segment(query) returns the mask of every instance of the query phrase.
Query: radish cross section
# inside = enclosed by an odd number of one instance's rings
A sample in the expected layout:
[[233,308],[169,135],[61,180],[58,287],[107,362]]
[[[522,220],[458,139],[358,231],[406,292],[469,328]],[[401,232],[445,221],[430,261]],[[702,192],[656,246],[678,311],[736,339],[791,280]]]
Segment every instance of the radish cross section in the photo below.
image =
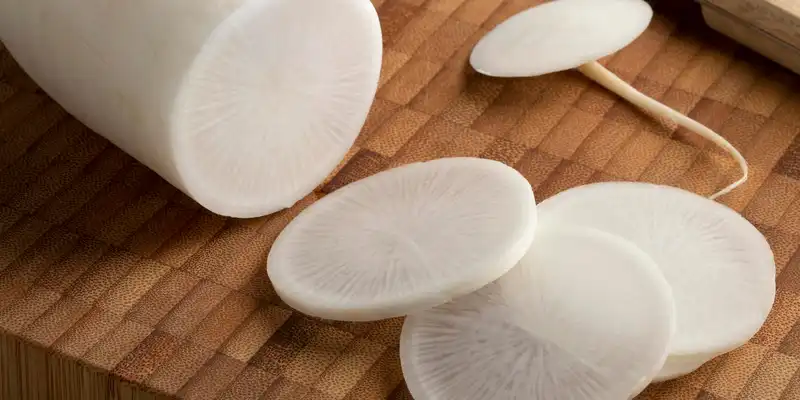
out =
[[589,78],[623,98],[654,115],[669,119],[681,126],[698,134],[728,152],[738,164],[742,172],[741,178],[710,196],[712,200],[730,192],[748,180],[749,168],[746,161],[737,149],[721,136],[704,125],[645,95],[607,69],[596,61],[625,47],[638,37],[648,26],[653,16],[652,8],[644,0],[553,0],[518,13],[501,23],[483,37],[475,46],[470,56],[470,63],[477,72],[490,76],[499,77],[531,77],[575,68]]
[[232,217],[257,217],[292,206],[321,183],[342,160],[358,135],[374,98],[381,66],[382,40],[377,12],[369,0],[15,0],[0,1],[0,38],[21,67],[69,113],[150,168],[210,211]]
[[476,290],[505,274],[527,251],[533,239],[536,223],[535,199],[529,182],[517,171],[497,161],[474,158],[445,158],[427,162],[409,164],[382,172],[348,185],[319,200],[300,213],[279,235],[268,256],[267,272],[278,295],[289,305],[307,314],[326,319],[361,321],[374,320],[400,316],[432,307]]
[[655,262],[641,250],[621,238],[591,229],[540,229],[531,249],[509,273],[478,291],[443,305],[409,316],[403,326],[400,343],[401,364],[410,392],[415,399],[457,400],[472,399],[519,399],[624,400],[636,394],[648,384],[664,363],[674,327],[674,307],[669,287]]
[[593,228],[622,238],[639,247],[655,261],[670,284],[675,299],[677,328],[670,346],[670,356],[656,380],[665,380],[691,372],[714,357],[743,345],[761,328],[771,310],[776,294],[776,268],[773,253],[764,236],[747,220],[730,208],[690,192],[673,187],[643,183],[623,182],[605,182],[568,189],[538,204],[540,226],[575,226]]

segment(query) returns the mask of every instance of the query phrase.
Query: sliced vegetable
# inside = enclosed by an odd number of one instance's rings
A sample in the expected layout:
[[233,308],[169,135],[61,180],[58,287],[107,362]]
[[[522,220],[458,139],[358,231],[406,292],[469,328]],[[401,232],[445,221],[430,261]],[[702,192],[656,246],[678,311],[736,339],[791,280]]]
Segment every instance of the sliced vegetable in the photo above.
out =
[[107,1],[3,0],[0,4],[0,37],[15,59],[34,80],[66,110],[216,214],[238,217],[260,216],[288,207],[311,192],[341,161],[359,133],[372,102],[381,68],[382,42],[378,15],[369,0],[151,0]]
[[474,158],[447,158],[427,162],[409,164],[382,172],[350,184],[314,203],[298,215],[277,238],[268,257],[267,272],[277,293],[287,304],[304,313],[326,319],[360,321],[396,317],[435,306],[476,290],[506,273],[527,251],[532,241],[536,224],[535,200],[529,182],[514,169],[496,161]]
[[[746,343],[763,325],[774,302],[776,287],[775,280],[776,268],[772,251],[764,236],[737,212],[723,205],[684,190],[668,186],[628,182],[604,182],[569,189],[545,200],[538,207],[541,226],[575,226],[595,228],[630,241],[655,260],[672,288],[676,302],[677,332],[670,346],[669,369],[677,368],[680,374],[690,372],[717,355],[734,349]],[[675,371],[666,371],[656,379],[675,377]]]
[[742,171],[742,177],[709,198],[714,199],[731,191],[745,182],[749,175],[747,163],[738,150],[720,135],[696,121],[643,94],[596,61],[627,46],[647,28],[653,16],[652,8],[644,0],[553,0],[518,13],[500,24],[482,38],[475,46],[470,57],[470,63],[479,73],[499,77],[523,77],[536,76],[575,68],[589,78],[637,106],[655,115],[669,119],[711,141],[728,152],[736,161]]
[[629,398],[646,386],[663,365],[675,326],[674,307],[669,287],[656,264],[644,252],[623,239],[593,229],[549,228],[539,230],[531,249],[509,273],[478,291],[437,307],[408,316],[402,330],[400,345],[401,364],[409,390],[415,399],[457,400],[488,399],[524,399],[617,400]]

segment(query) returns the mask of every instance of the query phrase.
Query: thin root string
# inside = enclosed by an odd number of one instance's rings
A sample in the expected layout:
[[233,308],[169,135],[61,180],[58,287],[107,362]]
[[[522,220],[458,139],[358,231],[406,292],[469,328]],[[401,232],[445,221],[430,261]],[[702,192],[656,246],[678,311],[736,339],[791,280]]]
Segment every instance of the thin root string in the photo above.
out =
[[729,142],[717,133],[700,123],[642,93],[610,71],[596,61],[584,64],[578,68],[580,72],[599,84],[635,105],[657,116],[665,117],[705,138],[711,141],[719,147],[727,151],[737,162],[742,172],[742,177],[738,180],[708,198],[714,200],[723,195],[729,193],[748,179],[749,171],[747,162],[737,149]]

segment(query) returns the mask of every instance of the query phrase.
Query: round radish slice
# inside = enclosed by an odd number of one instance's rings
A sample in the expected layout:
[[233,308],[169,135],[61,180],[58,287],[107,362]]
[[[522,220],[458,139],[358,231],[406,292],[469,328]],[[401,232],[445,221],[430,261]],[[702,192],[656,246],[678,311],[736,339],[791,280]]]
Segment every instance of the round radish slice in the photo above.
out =
[[743,174],[739,179],[708,197],[715,199],[735,189],[748,180],[749,170],[747,162],[738,150],[722,136],[695,120],[644,94],[596,61],[625,47],[645,31],[653,17],[653,11],[650,5],[643,0],[554,0],[535,6],[514,15],[496,26],[475,45],[470,56],[470,63],[477,72],[496,77],[536,76],[574,68],[597,83],[653,115],[675,122],[680,126],[696,133],[728,152],[738,163]]
[[644,183],[622,182],[605,182],[569,189],[546,200],[538,207],[541,224],[591,227],[619,236],[635,244],[653,258],[662,270],[674,293],[677,317],[677,331],[670,348],[670,357],[709,358],[743,345],[760,329],[767,317],[775,298],[775,263],[771,249],[763,235],[749,222],[733,210],[723,205],[678,188]]
[[575,68],[614,53],[628,45],[645,31],[653,16],[653,9],[644,0],[556,0],[540,4],[518,13],[497,25],[476,44],[470,56],[470,63],[476,71],[489,76],[504,77],[536,76]]
[[350,184],[312,204],[293,220],[277,238],[268,257],[267,272],[277,293],[287,304],[304,313],[327,319],[357,321],[375,320],[400,316],[447,302],[453,298],[476,290],[506,273],[526,252],[532,241],[536,223],[535,199],[529,182],[515,170],[499,162],[475,158],[447,158],[427,162],[410,164],[385,171]]
[[378,16],[370,0],[92,0],[70,1],[38,0],[0,0],[0,36],[15,59],[33,79],[69,113],[150,168],[212,212],[233,217],[257,217],[289,207],[315,189],[342,160],[359,133],[373,101],[381,66],[382,42]]
[[623,239],[591,229],[539,229],[531,249],[508,274],[479,290],[448,303],[407,317],[403,327],[400,342],[401,365],[409,390],[414,398],[443,400],[524,399],[618,400],[628,398],[647,385],[663,364],[674,327],[674,308],[669,287],[654,262],[642,251]]

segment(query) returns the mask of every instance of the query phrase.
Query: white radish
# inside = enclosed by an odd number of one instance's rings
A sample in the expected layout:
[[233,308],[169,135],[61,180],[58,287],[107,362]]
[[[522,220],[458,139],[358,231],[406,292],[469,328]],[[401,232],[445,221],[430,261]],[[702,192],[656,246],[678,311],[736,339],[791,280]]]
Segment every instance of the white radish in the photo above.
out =
[[677,330],[670,347],[670,356],[664,370],[655,380],[663,380],[689,373],[715,356],[732,350],[746,343],[763,325],[774,303],[776,266],[771,248],[763,235],[741,215],[726,206],[684,190],[668,186],[629,182],[604,182],[569,189],[545,200],[538,206],[540,226],[578,226],[598,229],[630,241],[655,260],[672,288],[676,306]]
[[653,16],[653,9],[644,0],[555,0],[530,8],[511,17],[494,28],[477,43],[470,56],[470,63],[477,72],[496,77],[523,77],[536,76],[575,68],[583,74],[628,101],[654,115],[669,119],[709,140],[729,153],[738,164],[742,172],[741,178],[709,197],[715,199],[734,190],[748,179],[749,169],[746,161],[737,149],[721,136],[707,127],[640,92],[596,61],[625,47],[638,37],[648,26]]
[[341,161],[362,128],[376,90],[381,65],[382,41],[377,12],[368,0],[4,0],[0,2],[0,38],[21,67],[51,96],[72,115],[153,170],[208,209],[219,214],[236,217],[259,217],[290,206],[313,190]]
[[670,339],[675,329],[674,310],[670,289],[654,261],[638,248],[623,239],[591,229],[559,228],[539,229],[531,249],[509,273],[478,291],[437,307],[411,315],[405,319],[400,341],[401,364],[408,387],[413,397],[420,400],[557,399],[584,400],[621,400],[634,396],[648,384],[664,363]]
[[445,158],[427,162],[409,164],[381,172],[350,184],[317,201],[299,214],[278,236],[268,256],[267,272],[276,292],[286,304],[306,314],[331,320],[367,321],[401,316],[435,306],[478,289],[503,275],[515,265],[532,244],[536,223],[536,204],[530,184],[519,172],[497,161],[475,158]]

